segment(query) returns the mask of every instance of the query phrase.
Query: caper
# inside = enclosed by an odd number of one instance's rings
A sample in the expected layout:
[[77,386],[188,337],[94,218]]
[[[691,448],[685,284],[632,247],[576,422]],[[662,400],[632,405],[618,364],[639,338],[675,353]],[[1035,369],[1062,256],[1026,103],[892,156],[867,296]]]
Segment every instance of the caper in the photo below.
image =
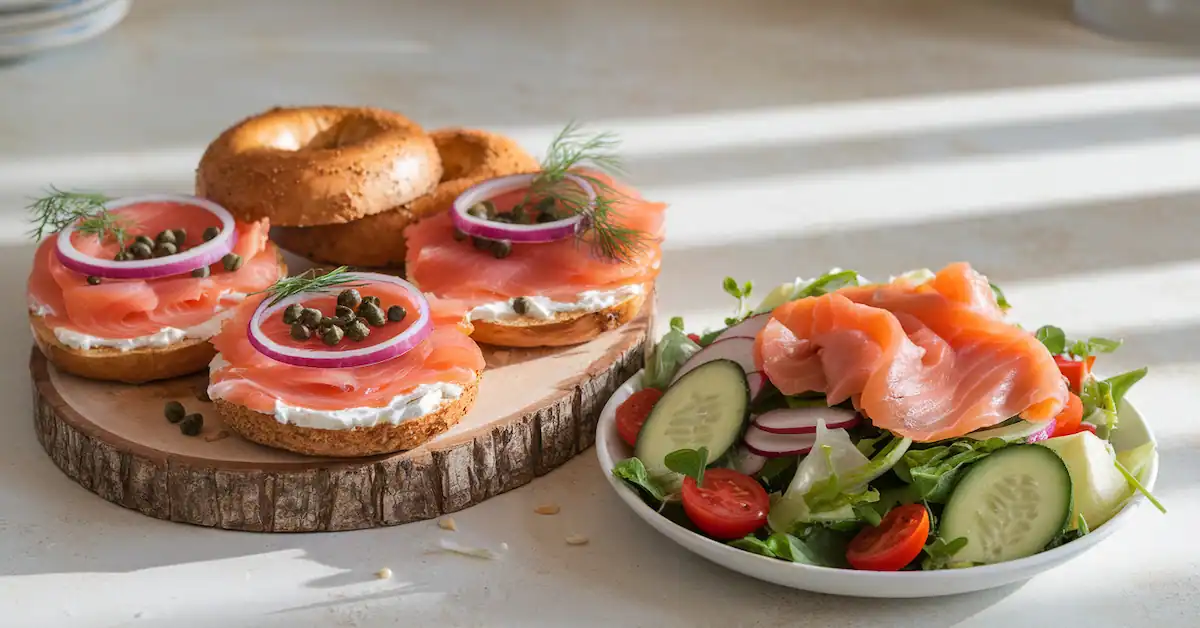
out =
[[464,241],[467,237],[466,233],[455,227],[453,231],[453,236],[454,240],[459,241]]
[[335,309],[335,318],[344,320],[347,324],[354,321],[356,317],[354,310],[350,307],[343,305],[338,305]]
[[308,327],[298,322],[291,324],[290,334],[293,339],[300,341],[308,341],[312,336],[312,330]]
[[320,311],[314,308],[303,308],[299,318],[299,322],[311,328],[314,328],[318,326],[322,320],[322,315]]
[[243,263],[243,259],[240,255],[233,253],[229,253],[222,258],[222,262],[225,270],[232,272],[240,269]]
[[177,242],[175,234],[172,230],[165,230],[157,234],[156,241],[158,244],[167,243],[176,244]]
[[342,340],[344,333],[342,329],[336,326],[332,326],[325,328],[322,332],[321,338],[324,343],[329,346],[335,346]]
[[146,245],[147,248],[152,249],[156,244],[154,240],[145,235],[140,235],[135,237],[135,244],[140,243]]
[[494,256],[498,259],[502,259],[508,257],[512,251],[512,246],[510,242],[506,240],[499,240],[494,242],[491,249]]
[[154,257],[163,257],[173,255],[178,252],[176,245],[172,242],[163,241],[158,243],[155,247],[153,253]]
[[177,246],[183,246],[186,241],[187,233],[185,229],[180,228],[172,230]]
[[358,307],[358,305],[362,303],[363,299],[359,292],[356,289],[350,288],[339,293],[337,300],[337,304],[340,306],[345,306],[352,309]]
[[367,302],[360,306],[358,314],[361,318],[366,320],[371,326],[380,327],[386,323],[386,318],[384,313],[380,306],[373,303]]
[[561,219],[551,211],[547,211],[538,214],[536,221],[539,223],[545,223],[554,222]]
[[492,219],[495,222],[503,223],[508,224],[512,224],[516,222],[515,217],[510,213],[502,213],[494,216]]
[[221,228],[214,226],[210,226],[205,229],[202,235],[204,241],[209,241],[217,237],[221,232]]
[[99,285],[102,281],[100,277],[94,276],[89,276],[85,279],[89,285]]
[[528,300],[524,297],[517,297],[512,300],[511,305],[513,311],[519,315],[525,315],[528,310]]
[[390,322],[399,322],[404,320],[407,314],[406,309],[398,305],[393,305],[387,309],[387,317]]
[[153,254],[153,250],[152,246],[144,242],[140,241],[141,236],[139,236],[139,241],[130,247],[130,253],[137,259],[149,259]]
[[186,416],[186,411],[183,405],[177,401],[168,401],[164,407],[164,415],[169,422],[174,423],[178,423]]
[[288,306],[283,312],[282,319],[285,324],[293,324],[298,322],[304,309],[302,305],[295,303]]
[[482,251],[490,251],[492,241],[487,239],[477,237],[473,237],[472,242],[475,248]]
[[370,330],[366,323],[361,320],[356,320],[345,327],[345,335],[355,341],[361,341],[368,337],[370,333]]
[[201,414],[197,413],[192,413],[182,418],[179,424],[180,429],[183,434],[189,436],[196,436],[201,432],[203,425],[203,418]]
[[114,255],[114,261],[127,261],[133,258],[132,253],[127,250],[122,250]]
[[202,278],[210,276],[211,272],[209,266],[203,266],[192,271],[191,274],[194,277]]

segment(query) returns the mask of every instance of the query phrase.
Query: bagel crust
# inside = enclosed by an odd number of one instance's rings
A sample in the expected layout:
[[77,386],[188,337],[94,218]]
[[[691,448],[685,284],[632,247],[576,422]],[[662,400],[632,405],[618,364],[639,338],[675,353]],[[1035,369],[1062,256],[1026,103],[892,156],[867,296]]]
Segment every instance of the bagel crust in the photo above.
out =
[[258,412],[222,399],[215,399],[214,404],[227,426],[247,440],[267,446],[312,456],[335,457],[363,457],[416,448],[459,422],[473,405],[477,394],[479,375],[464,391],[459,398],[442,406],[432,413],[396,424],[382,424],[367,428],[332,430],[304,427],[281,423],[272,415]]
[[399,114],[381,109],[338,107],[305,107],[297,108],[276,108],[246,119],[223,132],[206,150],[196,172],[196,193],[223,206],[240,219],[250,221],[268,218],[273,225],[296,227],[344,223],[392,209],[411,202],[431,192],[443,175],[441,161],[433,141],[417,123]]
[[539,166],[538,161],[510,138],[480,130],[452,128],[433,131],[430,135],[439,152],[443,169],[442,180],[433,192],[401,207],[342,224],[302,228],[281,228],[276,230],[275,239],[280,246],[293,253],[317,262],[338,265],[399,268],[403,266],[406,249],[403,231],[411,224],[425,217],[448,210],[456,198],[475,184],[496,177],[536,171]]
[[635,318],[645,302],[645,294],[637,294],[619,303],[599,311],[580,313],[558,313],[554,319],[548,320],[526,317],[505,321],[471,321],[474,328],[471,338],[478,342],[495,346],[527,348],[577,345],[589,341],[605,332],[622,326]]
[[46,357],[58,370],[89,379],[137,384],[150,381],[173,378],[205,370],[217,352],[207,339],[187,339],[162,348],[142,348],[124,351],[111,348],[77,349],[61,343],[42,317],[30,313],[29,318],[35,342]]

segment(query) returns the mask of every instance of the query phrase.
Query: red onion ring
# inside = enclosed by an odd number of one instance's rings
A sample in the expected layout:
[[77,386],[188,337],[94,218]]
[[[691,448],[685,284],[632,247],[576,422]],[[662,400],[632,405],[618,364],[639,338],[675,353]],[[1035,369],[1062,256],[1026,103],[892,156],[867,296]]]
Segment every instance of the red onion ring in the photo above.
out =
[[[545,243],[573,237],[581,230],[584,216],[578,215],[551,222],[533,225],[500,223],[476,217],[467,213],[469,209],[479,202],[494,198],[505,193],[528,188],[536,180],[537,174],[517,174],[487,180],[468,189],[455,199],[451,213],[454,226],[467,235],[487,239],[526,243]],[[566,174],[564,179],[581,188],[587,196],[589,206],[596,202],[596,191],[588,181],[576,175]]]
[[427,338],[433,330],[429,305],[422,293],[410,283],[397,277],[376,273],[356,273],[347,276],[356,280],[390,283],[404,288],[417,306],[417,320],[400,334],[378,345],[340,351],[318,351],[279,344],[266,336],[261,329],[262,322],[273,314],[313,296],[313,293],[300,293],[287,298],[274,305],[268,305],[270,299],[265,299],[259,304],[248,325],[248,338],[251,345],[262,354],[279,362],[295,366],[319,368],[346,368],[371,365],[393,359],[407,353]]
[[60,231],[57,238],[57,257],[64,267],[86,275],[114,279],[151,279],[182,274],[216,263],[233,250],[236,233],[235,221],[232,215],[221,206],[208,200],[186,195],[146,195],[116,199],[104,204],[104,209],[108,211],[143,203],[179,203],[202,209],[218,217],[222,224],[221,233],[211,240],[174,255],[154,259],[121,261],[101,259],[84,254],[75,247],[71,238],[76,229],[76,224],[70,225]]

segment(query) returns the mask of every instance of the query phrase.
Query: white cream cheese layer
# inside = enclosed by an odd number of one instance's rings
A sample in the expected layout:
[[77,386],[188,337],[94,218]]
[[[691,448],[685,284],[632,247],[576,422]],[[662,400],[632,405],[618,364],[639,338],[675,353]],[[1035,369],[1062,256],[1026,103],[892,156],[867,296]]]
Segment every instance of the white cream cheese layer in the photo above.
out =
[[[113,339],[93,336],[74,330],[63,327],[54,328],[54,333],[57,340],[64,345],[79,350],[87,350],[99,348],[112,348],[124,352],[144,348],[161,349],[188,339],[209,339],[219,332],[224,321],[233,315],[234,309],[224,309],[208,320],[194,326],[183,328],[166,327],[152,334],[128,338]],[[30,311],[38,317],[56,314],[50,307],[30,301]],[[227,292],[220,297],[220,301],[240,302],[246,298],[247,294],[236,292]]]
[[[334,410],[320,410],[288,405],[276,399],[273,415],[279,423],[309,428],[332,430],[346,430],[356,428],[368,428],[384,424],[395,425],[433,413],[449,402],[456,400],[462,395],[464,388],[456,384],[439,382],[432,384],[423,384],[404,394],[394,397],[387,405],[380,407],[356,407]],[[208,394],[212,399],[224,398],[223,393],[227,388],[226,382],[215,382],[208,387]],[[230,366],[218,353],[210,365],[210,372],[215,372]]]
[[585,291],[578,294],[574,302],[558,302],[542,296],[533,296],[521,297],[525,303],[524,315],[519,313],[513,307],[515,299],[488,303],[475,307],[467,314],[471,321],[505,321],[525,317],[547,320],[553,319],[558,313],[583,313],[600,311],[643,293],[645,288],[641,284],[625,285],[612,290],[597,290]]

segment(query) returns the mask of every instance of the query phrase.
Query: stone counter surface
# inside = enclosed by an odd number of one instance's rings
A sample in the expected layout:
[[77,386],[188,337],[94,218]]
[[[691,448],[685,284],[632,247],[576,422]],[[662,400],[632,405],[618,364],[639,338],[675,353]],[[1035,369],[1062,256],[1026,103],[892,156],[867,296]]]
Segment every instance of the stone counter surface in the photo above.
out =
[[[1108,39],[1075,26],[1065,0],[685,0],[358,1],[137,0],[126,22],[96,41],[0,68],[0,287],[8,297],[0,318],[14,335],[0,346],[0,392],[10,411],[0,421],[0,624],[6,627],[589,626],[916,626],[1195,626],[1200,612],[1200,419],[1200,56]],[[400,110],[428,127],[467,125],[509,132],[536,151],[570,118],[622,134],[631,179],[650,197],[672,203],[659,306],[695,327],[716,324],[732,304],[719,288],[726,274],[764,286],[842,265],[872,277],[967,259],[1005,288],[1021,323],[1056,323],[1071,333],[1125,337],[1127,345],[1108,362],[1113,371],[1149,364],[1152,375],[1130,395],[1158,432],[1162,458],[1158,495],[1171,514],[1142,508],[1132,525],[1089,554],[1022,585],[945,599],[898,601],[822,597],[753,581],[694,557],[637,520],[610,491],[591,451],[529,485],[454,516],[460,531],[448,534],[432,523],[342,534],[274,536],[231,533],[157,521],[108,504],[60,475],[36,443],[30,418],[23,289],[31,258],[21,208],[47,184],[119,193],[189,191],[196,161],[207,142],[235,119],[278,104],[367,104]],[[511,547],[504,560],[491,562],[434,552],[446,534],[463,543]],[[533,512],[547,502],[562,507],[554,517]],[[573,533],[590,538],[585,546],[566,545]]]

